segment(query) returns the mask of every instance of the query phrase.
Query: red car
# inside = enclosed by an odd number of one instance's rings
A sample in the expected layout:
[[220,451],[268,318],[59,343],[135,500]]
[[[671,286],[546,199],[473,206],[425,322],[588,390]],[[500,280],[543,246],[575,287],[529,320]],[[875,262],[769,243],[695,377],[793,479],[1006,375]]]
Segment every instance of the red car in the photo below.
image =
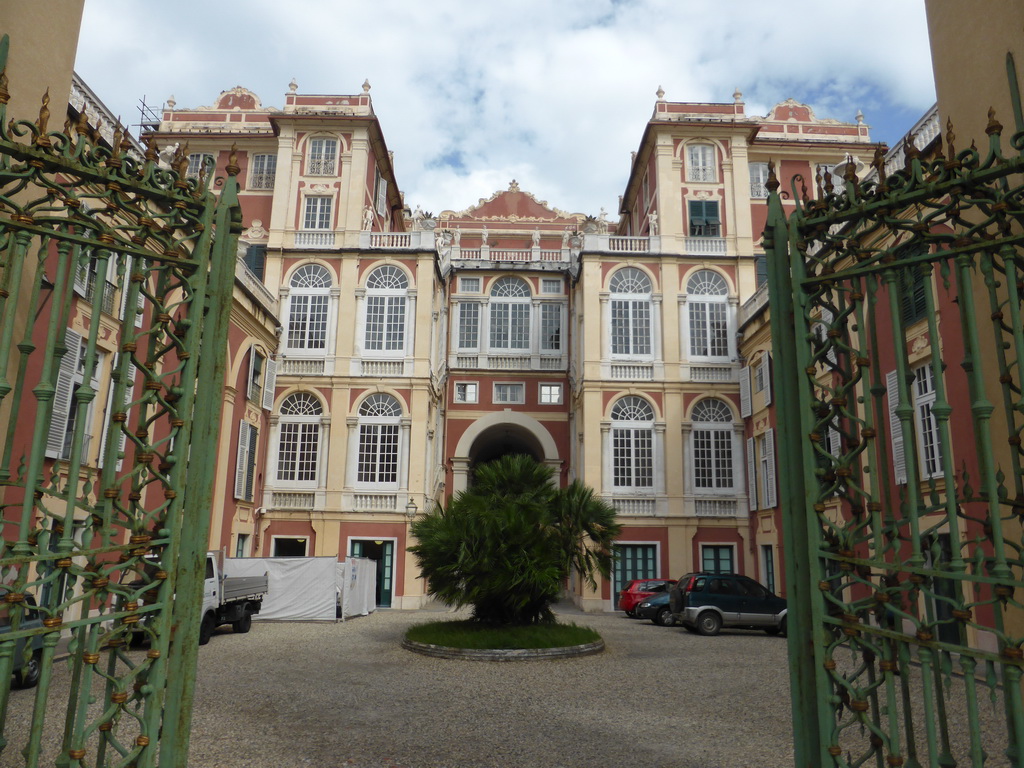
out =
[[638,579],[630,582],[619,594],[618,609],[624,611],[628,617],[635,617],[635,606],[644,599],[657,593],[669,590],[676,584],[676,580],[662,579]]

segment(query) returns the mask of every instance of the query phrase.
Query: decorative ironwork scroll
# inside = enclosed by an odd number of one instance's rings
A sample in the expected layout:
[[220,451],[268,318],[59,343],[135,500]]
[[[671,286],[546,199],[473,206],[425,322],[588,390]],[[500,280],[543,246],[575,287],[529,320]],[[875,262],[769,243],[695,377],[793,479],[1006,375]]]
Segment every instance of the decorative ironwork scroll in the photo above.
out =
[[1024,705],[1021,688],[1024,636],[1024,189],[1024,123],[1016,106],[1016,131],[1005,148],[1004,129],[990,112],[987,147],[958,148],[952,126],[923,152],[907,140],[904,168],[886,177],[880,151],[866,180],[848,163],[842,178],[794,179],[792,193],[798,202],[787,218],[772,169],[766,243],[781,452],[786,569],[790,603],[790,659],[798,766],[941,766],[1024,765]]
[[[186,178],[187,150],[176,151],[167,166],[152,143],[140,157],[119,127],[108,144],[85,115],[53,132],[51,109],[63,115],[66,105],[51,105],[45,95],[36,121],[7,121],[7,74],[0,74],[0,567],[0,749],[6,762],[20,751],[26,766],[185,766],[214,463],[237,236],[240,228],[235,161],[230,162],[217,200],[205,168],[196,180]],[[12,697],[12,672],[26,662],[39,665],[38,686]],[[0,72],[6,60],[6,39],[0,49]]]

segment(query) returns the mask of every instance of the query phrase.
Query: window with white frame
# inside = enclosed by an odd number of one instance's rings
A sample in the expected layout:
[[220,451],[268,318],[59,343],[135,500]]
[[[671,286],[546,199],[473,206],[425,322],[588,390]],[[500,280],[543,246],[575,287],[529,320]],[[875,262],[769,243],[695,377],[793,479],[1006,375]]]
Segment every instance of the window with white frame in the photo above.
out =
[[524,280],[514,277],[502,277],[495,281],[490,292],[490,348],[494,350],[528,350],[530,346],[531,293],[528,285]]
[[364,326],[364,350],[372,352],[399,353],[405,351],[406,297],[408,286],[408,279],[401,269],[393,265],[384,265],[373,270],[367,278],[366,285]]
[[775,476],[776,472],[776,465],[774,445],[774,428],[771,428],[757,438],[760,468],[760,482],[761,508],[773,508],[777,505],[776,484]]
[[761,544],[761,576],[763,585],[771,592],[775,594],[775,584],[774,547],[770,544]]
[[276,176],[276,166],[277,158],[276,154],[255,154],[250,156],[250,163],[248,173],[248,185],[250,189],[268,190],[273,189]]
[[323,265],[307,264],[298,268],[291,277],[287,321],[286,347],[290,350],[314,351],[326,349],[328,309],[332,282],[330,273]]
[[329,196],[307,196],[304,201],[302,230],[332,230],[332,210],[333,198]]
[[[941,477],[943,473],[943,459],[938,422],[932,410],[936,399],[935,372],[930,361],[912,369],[913,377],[910,393],[914,410],[914,428],[921,480]],[[897,371],[890,371],[886,377],[889,411],[890,431],[896,482],[904,485],[907,481],[906,459],[901,424],[896,412],[899,395]]]
[[308,392],[297,392],[288,396],[281,405],[278,427],[278,442],[276,476],[278,482],[315,487],[317,482],[320,447],[320,439],[323,409],[319,400]]
[[719,274],[711,270],[699,270],[690,277],[687,284],[687,306],[689,330],[689,357],[694,358],[724,360],[730,357],[729,321],[730,309],[728,301],[728,289],[725,279]]
[[264,355],[254,347],[251,347],[249,357],[249,370],[247,380],[247,399],[256,402],[262,402],[263,394],[263,378],[266,359]]
[[750,197],[760,199],[768,197],[767,181],[769,172],[768,167],[768,163],[762,162],[749,163],[750,181]]
[[480,293],[481,289],[481,278],[477,277],[461,277],[458,279],[459,293]]
[[456,382],[454,386],[454,402],[459,403],[464,403],[473,404],[478,402],[478,382]]
[[401,405],[394,397],[383,393],[375,393],[366,398],[358,409],[359,435],[357,474],[357,484],[370,484],[376,487],[397,487],[398,477]]
[[541,383],[539,386],[539,395],[538,399],[540,404],[549,405],[556,405],[562,403],[563,384],[557,383],[552,384],[548,383]]
[[540,328],[540,346],[542,351],[560,351],[562,347],[561,343],[562,335],[562,305],[555,303],[547,302],[540,304],[541,323]]
[[381,216],[386,216],[388,211],[387,204],[387,198],[388,182],[382,175],[378,169],[375,174],[375,208],[377,213]]
[[716,545],[703,544],[701,548],[701,567],[703,572],[718,574],[733,573],[735,568],[734,545]]
[[243,533],[238,533],[236,537],[235,558],[241,558],[248,557],[250,550],[250,543],[251,534]]
[[733,444],[734,436],[732,411],[724,401],[714,398],[708,398],[696,404],[692,413],[691,452],[694,477],[694,488],[699,492],[719,492],[732,491],[735,485],[734,476]]
[[523,383],[494,382],[493,387],[493,403],[498,404],[523,404],[525,401],[525,389]]
[[541,294],[562,294],[563,286],[562,280],[557,278],[542,278],[540,282],[541,284]]
[[633,267],[627,267],[619,270],[612,275],[609,286],[610,292],[611,323],[610,334],[612,355],[626,357],[652,357],[652,282],[645,272]]
[[307,175],[334,175],[336,170],[337,140],[330,138],[312,138],[309,143],[307,166],[306,171]]
[[715,148],[709,144],[695,143],[687,146],[687,181],[696,182],[713,182],[717,180],[715,165]]
[[[77,400],[78,391],[86,381],[87,346],[84,338],[75,331],[66,328],[64,339],[66,350],[60,360],[55,387],[51,420],[48,430],[45,455],[52,458],[66,459],[70,457],[77,419],[83,416],[83,456],[87,459],[92,433],[95,398],[89,400],[84,409],[80,409]],[[99,386],[104,354],[97,349],[89,386],[95,391]]]
[[616,489],[653,489],[654,481],[654,411],[649,402],[638,396],[630,395],[619,399],[612,407],[611,414],[612,485]]
[[211,173],[215,160],[213,155],[209,153],[191,153],[188,157],[188,164],[186,174],[186,178],[199,178],[200,172],[205,169],[207,177]]
[[480,314],[481,304],[473,302],[460,302],[458,316],[458,335],[457,342],[459,350],[477,350],[479,346],[480,324]]

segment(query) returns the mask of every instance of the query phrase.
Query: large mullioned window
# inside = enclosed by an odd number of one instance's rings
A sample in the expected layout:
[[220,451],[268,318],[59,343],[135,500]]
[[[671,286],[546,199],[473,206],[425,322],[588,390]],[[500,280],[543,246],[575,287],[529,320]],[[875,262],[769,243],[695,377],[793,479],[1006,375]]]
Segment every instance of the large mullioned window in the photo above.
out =
[[288,313],[286,345],[289,350],[304,350],[309,351],[326,349],[328,310],[329,305],[331,282],[330,272],[323,266],[315,264],[307,264],[296,270],[290,281],[289,309]]
[[688,297],[687,301],[689,329],[689,357],[694,358],[712,358],[727,359],[729,355],[729,316],[728,289],[725,279],[716,272],[709,270],[699,270],[692,275],[687,284]]
[[400,352],[405,350],[407,277],[401,269],[392,265],[386,265],[373,270],[368,277],[366,283],[364,351]]
[[652,285],[649,277],[638,268],[629,267],[618,270],[612,277],[610,283],[611,325],[610,332],[612,356],[649,357],[652,352]]
[[531,296],[530,288],[524,280],[513,277],[503,277],[495,281],[490,293],[490,345],[491,349],[526,350],[530,349],[530,330]]
[[698,492],[719,491],[732,491],[734,486],[733,437],[732,412],[728,405],[719,399],[710,398],[701,401],[694,407],[692,415],[692,462],[694,477],[694,487]]
[[319,400],[310,393],[298,392],[289,396],[282,402],[278,430],[278,443],[276,480],[280,482],[313,485],[317,483],[320,448],[320,436],[323,410]]
[[398,476],[401,405],[394,397],[381,393],[370,395],[358,409],[359,431],[357,482],[361,484],[372,484],[376,486],[397,486]]
[[654,413],[650,403],[638,396],[626,396],[616,402],[611,410],[612,428],[612,482],[614,489],[654,489],[654,450],[653,429]]

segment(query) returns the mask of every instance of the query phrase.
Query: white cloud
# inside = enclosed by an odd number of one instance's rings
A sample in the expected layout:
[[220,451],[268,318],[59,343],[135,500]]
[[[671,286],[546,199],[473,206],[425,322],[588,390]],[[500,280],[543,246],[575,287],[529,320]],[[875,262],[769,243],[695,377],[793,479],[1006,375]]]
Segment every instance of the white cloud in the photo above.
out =
[[[147,5],[127,0],[87,0],[77,69],[113,110],[134,119],[140,96],[157,103],[173,93],[181,106],[209,105],[220,91],[241,84],[258,93],[265,104],[279,106],[292,76],[307,93],[356,93],[367,77],[388,146],[395,153],[398,178],[408,203],[434,210],[466,207],[517,179],[523,188],[563,209],[593,213],[602,205],[613,211],[627,176],[630,150],[636,149],[660,84],[674,101],[730,101],[734,87],[742,89],[750,114],[763,114],[771,105],[790,96],[812,103],[818,115],[850,120],[860,107],[879,138],[894,140],[910,124],[888,125],[889,115],[921,114],[934,100],[923,0],[868,0],[853,5],[794,0],[782,4],[751,0],[725,0],[714,5],[670,0],[522,0],[513,6],[440,0],[428,4],[386,0],[371,3],[319,0],[177,1],[171,14],[146,15]],[[898,45],[888,30],[898,30]]]

